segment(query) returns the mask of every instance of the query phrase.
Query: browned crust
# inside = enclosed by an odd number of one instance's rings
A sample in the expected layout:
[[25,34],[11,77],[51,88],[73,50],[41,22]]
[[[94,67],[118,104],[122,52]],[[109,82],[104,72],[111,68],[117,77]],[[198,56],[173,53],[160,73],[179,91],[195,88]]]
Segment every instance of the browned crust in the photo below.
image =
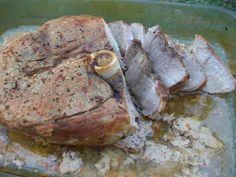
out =
[[160,81],[159,80],[157,84],[156,91],[157,95],[159,96],[161,100],[160,101],[160,107],[158,111],[158,112],[162,112],[165,108],[169,97],[169,89]]
[[207,81],[207,78],[205,78],[199,85],[198,87],[193,89],[187,90],[180,90],[179,92],[184,94],[185,93],[194,92],[199,91],[203,88]]
[[[17,118],[13,117],[10,119],[2,117],[0,119],[0,123],[9,128],[26,133],[32,136],[40,136],[47,139],[49,142],[62,144],[95,145],[102,145],[114,143],[116,141],[134,131],[134,128],[131,124],[130,116],[128,110],[125,100],[126,100],[126,95],[124,95],[124,84],[123,81],[120,85],[121,92],[118,98],[114,96],[102,103],[97,107],[88,111],[69,116],[52,117],[52,119],[37,119],[37,121],[32,119],[23,120],[22,116]],[[61,23],[65,20],[80,25],[87,23],[97,21],[101,31],[104,21],[101,17],[97,17],[84,15],[85,16],[69,16],[63,17],[47,22],[35,33],[28,37],[31,43],[31,36],[33,41],[43,48],[50,57],[56,55],[63,56],[63,59],[69,59],[71,52],[78,53],[82,48],[75,52],[76,42],[70,41],[65,45],[66,50],[65,51],[62,45],[62,49],[59,47],[52,48],[48,40],[47,31],[51,22],[56,21],[57,25]],[[91,53],[95,50],[107,49],[109,50],[112,46],[106,46],[108,41],[105,40],[101,41],[97,40],[93,47]],[[9,55],[8,58],[13,57],[14,59],[14,55],[11,50],[15,45],[16,41],[9,43],[9,50],[5,51],[11,53],[4,53],[4,55]],[[17,41],[24,43],[27,39],[23,37]],[[102,38],[105,39],[105,32],[98,35]],[[121,74],[117,80],[122,81],[122,76]],[[94,72],[92,69],[87,72]],[[98,37],[95,33],[93,36]],[[97,44],[99,44],[99,49],[98,49]],[[46,33],[43,33],[45,29]],[[46,68],[50,70],[52,68]],[[50,104],[49,109],[50,111]]]
[[102,145],[111,144],[115,142],[123,137],[127,136],[130,132],[134,131],[134,128],[130,126],[130,118],[126,108],[122,102],[118,102],[116,99],[112,98],[107,101],[100,107],[94,110],[81,114],[75,115],[70,117],[62,118],[44,122],[40,124],[34,124],[29,122],[24,124],[19,122],[9,121],[3,121],[3,119],[0,119],[2,123],[15,130],[20,131],[25,130],[23,131],[32,136],[39,136],[51,143],[61,144],[80,145]]
[[[87,51],[90,46],[93,46],[92,41],[89,41],[92,43],[87,46],[82,47],[84,48],[78,48],[78,42],[83,43],[85,37],[81,37],[83,36],[87,36],[87,40],[91,34],[89,30],[87,29],[91,29],[93,26],[98,30],[93,33],[94,36],[96,33],[97,39],[95,43],[99,41],[98,39],[102,39],[106,34],[102,32],[98,32],[102,30],[101,28],[105,28],[105,22],[103,18],[94,16],[86,15],[81,15],[79,16],[65,16],[55,19],[48,21],[42,25],[38,32],[37,40],[40,42],[44,43],[48,38],[48,30],[50,29],[50,25],[53,24],[58,26],[58,29],[60,29],[60,25],[67,21],[67,26],[72,27],[70,28],[80,29],[81,35],[80,39],[78,35],[72,34],[73,39],[70,41],[68,41],[61,46],[54,47],[50,46],[48,46],[53,55],[68,56],[72,56],[72,57],[79,53],[84,52],[90,52],[92,51]],[[57,37],[63,37],[65,32],[66,34],[67,32],[68,31],[63,31],[63,27]],[[105,46],[106,44],[103,45],[109,50],[113,50],[112,49],[110,45]],[[86,25],[90,23],[90,26]]]
[[63,16],[56,19],[53,19],[48,21],[44,23],[42,27],[47,27],[49,24],[50,23],[56,20],[61,21],[65,21],[63,20],[69,21],[67,20],[77,21],[81,23],[87,23],[91,21],[95,21],[94,20],[98,22],[104,21],[103,20],[103,18],[95,16],[87,15],[81,15],[77,16]]
[[[66,144],[94,145],[94,144],[98,145],[102,145],[109,144],[113,143],[129,133],[130,127],[128,126],[130,122],[128,112],[114,99],[110,99],[100,107],[93,111],[79,115],[76,115],[72,117],[64,119],[60,119],[57,121],[44,125],[36,126],[35,129],[36,133],[44,137],[49,138],[51,142],[59,143],[62,142],[67,142]],[[125,131],[124,127],[129,128]]]
[[172,93],[176,92],[183,87],[186,81],[190,78],[188,74],[186,72],[186,74],[180,82],[173,86],[169,88],[170,92]]

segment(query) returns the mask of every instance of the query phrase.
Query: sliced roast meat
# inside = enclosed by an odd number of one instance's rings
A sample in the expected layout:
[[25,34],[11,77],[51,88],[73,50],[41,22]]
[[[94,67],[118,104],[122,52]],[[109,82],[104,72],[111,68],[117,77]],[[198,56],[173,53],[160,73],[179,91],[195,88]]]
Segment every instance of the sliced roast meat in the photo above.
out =
[[143,46],[149,57],[153,68],[154,73],[158,75],[166,86],[172,91],[178,90],[184,84],[186,80],[188,80],[189,76],[182,62],[180,57],[177,52],[169,46],[165,35],[161,30],[159,26],[155,26],[153,27],[148,29],[148,31],[145,37],[144,44]]
[[133,37],[135,40],[139,40],[141,43],[142,44],[143,44],[145,36],[145,29],[143,25],[139,23],[132,23],[131,26]]
[[125,61],[127,64],[127,70],[125,74],[126,79],[130,89],[132,92],[139,108],[141,108],[142,112],[145,116],[149,116],[157,112],[161,112],[164,108],[166,104],[168,97],[168,90],[160,80],[151,73],[150,61],[149,60],[146,53],[145,52],[141,47],[140,41],[138,41],[134,40],[132,44],[129,48],[127,53],[125,57]]
[[111,31],[114,37],[117,42],[120,49],[121,55],[124,56],[126,51],[127,51],[129,46],[131,43],[133,39],[133,37],[132,30],[130,25],[122,21],[115,21],[110,23],[109,23]]
[[[36,32],[31,32],[16,36],[15,40],[6,41],[3,45],[0,55],[0,122],[9,128],[14,129],[33,136],[42,136],[50,142],[64,144],[97,145],[111,144],[126,136],[137,128],[134,119],[136,115],[126,87],[124,78],[118,60],[112,51],[116,50],[112,47],[111,42],[107,34],[104,20],[100,17],[86,16],[73,16],[69,17],[63,17],[47,22]],[[105,49],[109,50],[101,51]]]
[[202,65],[199,62],[195,57],[190,51],[188,47],[181,43],[178,43],[168,37],[168,42],[171,47],[175,49],[175,50],[181,57],[185,67],[190,77],[189,80],[186,81],[184,85],[179,91],[182,92],[193,92],[198,90],[203,87],[207,80],[205,72]]
[[202,64],[207,76],[207,81],[205,85],[202,89],[204,91],[209,93],[214,94],[229,92],[233,91],[235,88],[235,80],[226,64],[221,59],[212,48],[205,38],[199,35],[196,35],[194,40],[192,46],[191,45],[192,52],[196,59]]
[[190,77],[189,80],[187,80],[183,87],[180,90],[180,91],[185,92],[191,92],[196,91],[203,87],[207,80],[205,71],[204,71],[203,67],[196,59],[188,50],[187,48],[179,46],[177,50],[180,55],[182,56],[182,60]]

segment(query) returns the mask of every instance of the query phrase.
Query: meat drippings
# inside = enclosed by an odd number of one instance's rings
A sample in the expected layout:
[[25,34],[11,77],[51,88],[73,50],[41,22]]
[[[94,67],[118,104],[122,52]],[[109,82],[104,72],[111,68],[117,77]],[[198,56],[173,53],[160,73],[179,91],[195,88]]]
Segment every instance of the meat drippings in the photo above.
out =
[[[195,177],[207,176],[208,166],[210,169],[211,163],[221,163],[221,154],[223,150],[223,143],[215,137],[214,132],[208,128],[201,125],[201,121],[193,117],[174,116],[170,114],[162,115],[162,123],[154,122],[147,120],[140,120],[139,123],[140,129],[124,141],[123,146],[107,146],[103,148],[94,147],[90,148],[88,147],[80,148],[72,147],[65,149],[59,146],[51,147],[51,150],[46,153],[41,157],[42,152],[37,151],[37,149],[34,149],[34,156],[31,158],[38,162],[35,167],[39,167],[44,164],[44,159],[48,164],[48,170],[43,170],[56,174],[68,174],[94,177],[97,176],[106,176],[110,177],[119,176],[150,176],[150,175],[163,177],[168,176]],[[27,167],[25,156],[22,152],[16,159],[18,161],[9,161],[13,156],[7,153],[3,154],[4,158],[9,160],[7,165],[14,163],[18,164],[22,168]],[[18,142],[18,145],[13,147],[21,147],[20,152],[21,151],[28,146],[22,147],[21,146],[22,142],[15,138],[11,132],[10,140]],[[72,150],[72,157],[66,156],[73,161],[69,161],[67,166],[66,164],[65,154],[69,155]],[[13,145],[6,141],[5,144],[0,144],[6,147],[10,147]],[[159,130],[162,135],[157,138],[155,134]],[[217,167],[215,173],[221,174],[221,169]],[[62,168],[60,171],[53,169],[57,166]],[[45,149],[45,147],[35,144],[38,148]],[[33,148],[22,151],[29,153]],[[217,111],[214,105],[210,108]],[[55,153],[55,147],[58,147],[57,153]],[[132,148],[138,149],[138,151],[133,151]],[[54,156],[54,160],[48,161]],[[177,98],[175,102],[179,102]],[[187,102],[184,106],[188,106]],[[8,151],[12,148],[8,148],[7,151]],[[16,153],[13,150],[13,155]],[[213,103],[215,103],[213,98]]]

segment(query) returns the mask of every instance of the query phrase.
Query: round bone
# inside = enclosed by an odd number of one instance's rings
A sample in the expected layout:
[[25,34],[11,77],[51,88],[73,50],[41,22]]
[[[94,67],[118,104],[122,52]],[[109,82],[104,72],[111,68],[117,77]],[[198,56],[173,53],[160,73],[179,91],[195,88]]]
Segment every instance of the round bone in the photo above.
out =
[[92,54],[91,53],[92,57],[96,63],[96,65],[94,67],[95,70],[98,75],[105,79],[109,78],[115,74],[120,68],[119,62],[115,54],[115,53],[112,52],[107,50],[102,50],[97,52],[96,52]]

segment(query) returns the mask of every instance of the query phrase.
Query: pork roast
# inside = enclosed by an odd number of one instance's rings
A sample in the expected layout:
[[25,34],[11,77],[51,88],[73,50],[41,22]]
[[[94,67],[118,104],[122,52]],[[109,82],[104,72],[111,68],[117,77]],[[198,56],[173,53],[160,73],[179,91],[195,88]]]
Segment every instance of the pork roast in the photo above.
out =
[[[197,35],[191,47],[187,48],[168,43],[168,38],[161,30],[159,26],[155,26],[149,29],[146,35],[143,25],[137,23],[127,24],[122,21],[116,21],[107,25],[103,19],[99,17],[81,15],[83,16],[68,16],[48,21],[36,30],[26,32],[9,37],[8,32],[5,36],[9,39],[1,38],[5,42],[0,45],[0,123],[7,127],[35,137],[41,137],[52,143],[75,145],[101,145],[112,144],[134,132],[138,128],[135,120],[139,115],[133,103],[129,93],[129,89],[134,97],[137,105],[145,116],[154,116],[164,109],[169,93],[178,90],[186,92],[195,91],[203,86],[202,90],[209,93],[220,93],[229,92],[235,89],[235,81],[228,68],[216,54],[204,38]],[[124,78],[122,67],[127,66]],[[129,86],[128,90],[126,79]]]
[[[50,142],[63,144],[98,145],[111,144],[124,137],[135,130],[136,126],[134,120],[136,113],[126,88],[125,81],[118,61],[119,53],[118,47],[110,32],[108,27],[103,19],[99,17],[87,16],[68,16],[49,21],[44,24],[35,32],[30,32],[19,35],[13,39],[5,42],[2,47],[0,54],[0,122],[9,128],[14,129],[33,136],[39,136],[46,139]],[[104,49],[108,51],[104,51],[100,53],[93,53]],[[116,56],[110,51],[116,52]]]

